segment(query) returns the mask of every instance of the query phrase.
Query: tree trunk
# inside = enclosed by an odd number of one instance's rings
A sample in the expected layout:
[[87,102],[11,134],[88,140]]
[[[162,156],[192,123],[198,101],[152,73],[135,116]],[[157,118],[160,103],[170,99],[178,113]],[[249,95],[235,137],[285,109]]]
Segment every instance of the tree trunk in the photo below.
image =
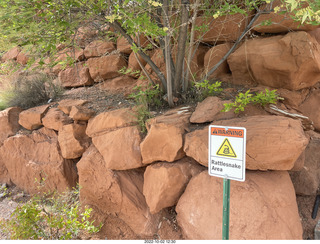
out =
[[193,54],[194,41],[195,31],[195,21],[197,16],[199,4],[200,0],[196,0],[194,11],[192,19],[192,24],[190,36],[189,48],[188,52],[187,61],[187,69],[184,82],[183,89],[184,92],[187,92],[189,85],[189,73],[190,73],[189,69],[191,62]]
[[174,80],[173,85],[173,93],[176,94],[181,91],[181,85],[183,70],[183,65],[184,61],[186,44],[187,36],[188,19],[189,15],[188,8],[190,0],[181,0],[181,23],[179,31],[178,44],[178,48],[176,60],[176,67]]
[[[172,87],[172,81],[171,64],[171,60],[170,56],[171,51],[170,38],[170,29],[167,33],[167,34],[165,37],[165,61],[166,65],[167,81],[167,95],[169,106],[172,107],[174,106],[173,100]],[[168,0],[164,0],[163,2],[164,18],[165,27],[169,28],[168,9]]]

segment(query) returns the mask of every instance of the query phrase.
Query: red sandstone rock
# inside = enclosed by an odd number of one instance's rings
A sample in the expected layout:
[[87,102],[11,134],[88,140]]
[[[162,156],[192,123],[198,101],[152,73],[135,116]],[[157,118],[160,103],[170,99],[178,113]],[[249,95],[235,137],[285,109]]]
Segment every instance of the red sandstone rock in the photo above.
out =
[[3,141],[7,138],[16,134],[16,133],[20,128],[20,126],[18,122],[19,120],[19,114],[23,110],[17,107],[10,107],[12,108],[8,108],[2,111],[0,111],[0,146],[1,146]]
[[152,235],[156,232],[159,222],[159,215],[151,215],[142,192],[143,188],[143,173],[135,170],[123,171],[113,171],[107,168],[106,167],[102,156],[93,145],[83,154],[82,158],[77,165],[79,173],[80,195],[80,200],[83,205],[93,206],[99,210],[99,215],[109,215],[116,216],[121,219],[138,235]]
[[310,141],[305,151],[305,158],[303,167],[299,171],[291,172],[290,173],[291,178],[297,195],[316,195],[320,182],[320,165],[319,158],[320,136],[317,132],[310,131],[307,133],[311,136]]
[[215,116],[224,108],[223,104],[228,102],[230,101],[224,101],[217,97],[214,97],[210,96],[205,99],[205,100],[198,104],[195,110],[190,118],[190,122],[193,123],[202,123],[211,122],[215,120]]
[[119,93],[124,93],[124,95],[133,93],[133,89],[136,85],[136,80],[133,78],[127,75],[123,75],[103,82],[98,84],[99,89],[105,90],[110,92]]
[[[253,170],[290,170],[293,168],[296,161],[304,150],[308,143],[308,140],[303,131],[302,126],[300,121],[280,116],[267,116],[254,116],[227,120],[215,121],[213,125],[233,126],[244,127],[247,129],[246,160],[246,168]],[[185,139],[184,151],[186,152],[186,155],[191,157],[206,167],[208,164],[208,127],[186,134]]]
[[281,89],[283,88],[276,90],[280,97],[284,98],[283,102],[285,105],[295,109],[298,109],[301,104],[306,98],[309,92],[309,89],[304,89],[297,91],[292,91],[285,89]]
[[88,121],[88,126],[86,132],[89,137],[97,136],[116,129],[130,126],[135,125],[137,120],[135,116],[135,112],[132,109],[128,108],[121,108],[123,109],[118,109],[113,111],[109,111],[101,113]]
[[285,117],[279,116],[270,116],[253,116],[249,117],[215,122],[215,125],[229,125],[241,127],[245,127],[247,130],[246,168],[253,170],[288,170],[292,169],[295,163],[308,144],[308,139],[305,135],[300,121]]
[[[132,52],[131,46],[125,37],[121,36],[117,39],[117,50],[121,52],[122,53],[127,54],[131,54]],[[140,45],[142,48],[146,48],[149,43],[148,39],[145,36],[141,35],[139,37],[140,41]],[[138,40],[137,37],[133,37],[134,41],[137,43]]]
[[207,25],[208,27],[208,31],[204,33],[201,31],[196,31],[195,35],[197,40],[200,40],[206,43],[215,43],[219,41],[225,41],[225,42],[238,40],[237,39],[245,29],[246,23],[249,19],[250,22],[250,17],[246,17],[244,14],[236,13],[238,14],[222,16],[215,19],[203,17],[201,16],[196,19],[196,26]]
[[[296,201],[296,197],[293,186],[288,173],[284,171],[262,172],[246,171],[246,182],[231,181],[230,200],[231,207],[230,210],[230,239],[235,240],[255,240],[302,239],[303,232]],[[180,199],[176,207],[178,223],[184,234],[184,238],[194,240],[205,240],[212,239],[221,240],[222,236],[222,209],[223,183],[222,179],[210,176],[204,171],[191,179],[184,193]]]
[[191,159],[189,158],[184,158],[180,160],[172,163],[162,162],[150,165],[146,169],[144,176],[144,182],[143,193],[145,197],[151,213],[157,213],[162,209],[168,207],[176,205],[179,199],[188,183],[191,178],[199,173],[205,169]]
[[317,40],[320,45],[320,27],[319,27],[316,29],[308,32],[308,33]]
[[26,65],[29,59],[29,57],[26,53],[22,52],[20,52],[17,57],[17,63],[18,63],[22,65]]
[[159,124],[161,123],[152,125],[147,135],[144,140],[140,145],[143,164],[149,164],[153,162],[159,161],[163,161],[172,162],[176,160],[181,159],[185,154],[183,150],[183,134],[184,130],[175,126],[166,124]]
[[314,38],[304,31],[288,33],[286,36],[276,36],[265,38],[255,38],[244,43],[232,54],[228,57],[228,63],[231,70],[234,83],[251,84],[260,84],[277,88],[285,88],[291,90],[298,90],[312,86],[320,80],[320,52],[319,45]]
[[69,117],[59,109],[57,108],[51,108],[46,114],[43,118],[42,121],[43,126],[44,126],[49,129],[53,129],[54,130],[59,131],[62,126],[68,124],[72,123],[72,119]]
[[[230,49],[232,45],[230,44],[232,43],[225,43],[223,44],[217,45],[213,47],[205,54],[204,59],[204,70],[206,73],[212,69],[225,55]],[[218,78],[226,74],[230,73],[230,70],[227,61],[225,60],[219,67],[209,78]]]
[[84,54],[87,59],[89,58],[98,57],[102,56],[116,50],[115,45],[113,42],[104,41],[100,40],[96,40],[87,45],[86,48],[84,50]]
[[[280,0],[276,0],[272,2],[272,8],[274,9],[278,7],[280,8],[278,13],[273,13],[275,12],[260,15],[253,25],[254,26],[253,30],[258,32],[265,33],[281,33],[293,31],[310,31],[318,27],[316,25],[306,24],[301,25],[300,21],[295,21],[293,18],[293,12],[291,15],[290,13],[282,14],[280,12],[282,11],[286,11],[285,7],[280,7],[281,5],[283,4]],[[261,10],[270,10],[270,4],[267,4],[260,7]],[[267,25],[263,25],[262,23],[267,22],[265,21],[269,21]]]
[[141,138],[139,130],[136,126],[132,126],[115,130],[92,138],[92,142],[104,158],[106,168],[114,170],[125,170],[137,168],[143,166],[141,156],[140,148]]
[[320,90],[314,90],[299,107],[299,110],[306,116],[313,121],[313,125],[316,130],[319,131],[320,131],[320,106],[319,108],[320,100]]
[[166,112],[162,115],[160,115],[150,119],[146,122],[146,126],[147,130],[150,130],[150,127],[155,124],[159,124],[164,123],[162,124],[172,125],[178,128],[184,129],[184,130],[188,131],[190,123],[189,124],[190,115],[191,117],[190,107],[186,106],[187,107],[180,107],[175,109],[171,109]]
[[69,117],[76,121],[87,121],[94,116],[95,113],[96,112],[88,108],[86,108],[82,106],[72,106],[69,116],[71,116]]
[[59,79],[63,87],[78,87],[83,86],[92,85],[94,82],[90,75],[88,67],[84,66],[84,63],[76,63],[74,67],[65,69],[59,73]]
[[18,135],[11,137],[5,141],[2,147],[0,147],[0,157],[5,164],[12,182],[18,187],[23,190],[30,193],[46,192],[54,190],[62,192],[76,185],[77,175],[74,163],[71,161],[63,159],[60,152],[56,134],[53,130],[43,128],[28,135]]
[[94,26],[83,26],[79,28],[78,29],[75,36],[75,40],[76,44],[82,48],[85,48],[86,44],[87,45],[94,40],[97,34],[96,30],[92,27]]
[[196,130],[185,135],[185,137],[184,150],[187,156],[191,157],[197,161],[199,163],[204,166],[208,167],[208,129],[207,127],[204,129],[200,130]]
[[127,67],[127,64],[124,58],[119,55],[108,55],[110,56],[106,56],[95,58],[90,58],[87,62],[87,63],[91,77],[93,78],[95,82],[99,82],[108,79],[114,78],[120,76],[119,70],[124,67]]
[[[50,71],[57,75],[63,70],[67,68],[73,68],[73,66],[68,64],[70,64],[70,59],[74,60],[73,61],[72,63],[79,61],[83,61],[85,57],[84,58],[84,53],[83,49],[79,48],[66,48],[66,49],[59,51],[53,58],[55,64]],[[45,62],[50,63],[50,59]]]
[[4,62],[5,62],[9,60],[16,60],[19,53],[20,53],[21,49],[21,48],[17,46],[13,48],[8,51],[3,55],[1,59],[3,63]]
[[22,111],[19,115],[19,124],[25,128],[29,130],[32,130],[40,128],[42,125],[42,119],[47,111],[49,110],[50,104],[46,105],[44,105],[32,108]]
[[59,143],[61,151],[61,155],[66,159],[75,159],[81,157],[84,152],[90,145],[90,141],[88,137],[85,133],[86,128],[86,124],[66,124],[68,125],[63,125],[59,131],[58,138]]
[[86,100],[70,99],[66,99],[59,101],[59,103],[58,108],[66,114],[69,115],[71,110],[73,106],[81,106],[89,102]]
[[[128,62],[128,70],[129,68],[132,72],[132,74],[128,74],[131,76],[135,78],[138,78],[141,72],[139,71],[143,70],[141,68],[134,52],[132,52],[129,57]],[[138,57],[141,64],[144,67],[147,63],[138,53],[137,56]],[[138,71],[140,73],[135,73]]]

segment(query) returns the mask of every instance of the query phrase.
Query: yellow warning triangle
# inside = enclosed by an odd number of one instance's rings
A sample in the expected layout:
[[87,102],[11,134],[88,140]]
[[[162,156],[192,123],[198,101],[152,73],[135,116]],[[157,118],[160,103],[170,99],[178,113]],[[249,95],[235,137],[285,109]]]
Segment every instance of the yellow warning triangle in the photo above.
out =
[[216,153],[216,155],[218,155],[228,157],[237,157],[227,137],[223,142],[219,149]]

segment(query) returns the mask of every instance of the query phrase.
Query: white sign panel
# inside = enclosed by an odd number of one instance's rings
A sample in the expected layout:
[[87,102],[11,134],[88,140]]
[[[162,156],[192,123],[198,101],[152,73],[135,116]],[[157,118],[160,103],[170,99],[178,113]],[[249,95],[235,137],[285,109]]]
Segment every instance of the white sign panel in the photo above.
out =
[[240,181],[245,181],[245,170],[246,148],[246,128],[240,127],[232,127],[209,125],[209,162],[208,167],[209,175],[233,180]]

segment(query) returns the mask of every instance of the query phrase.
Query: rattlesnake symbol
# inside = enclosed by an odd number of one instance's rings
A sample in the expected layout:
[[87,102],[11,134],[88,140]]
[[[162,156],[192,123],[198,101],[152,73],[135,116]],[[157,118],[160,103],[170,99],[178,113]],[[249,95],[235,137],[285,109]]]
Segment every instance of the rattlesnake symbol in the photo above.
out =
[[225,147],[223,151],[224,154],[230,154],[229,146],[228,145],[224,145]]

